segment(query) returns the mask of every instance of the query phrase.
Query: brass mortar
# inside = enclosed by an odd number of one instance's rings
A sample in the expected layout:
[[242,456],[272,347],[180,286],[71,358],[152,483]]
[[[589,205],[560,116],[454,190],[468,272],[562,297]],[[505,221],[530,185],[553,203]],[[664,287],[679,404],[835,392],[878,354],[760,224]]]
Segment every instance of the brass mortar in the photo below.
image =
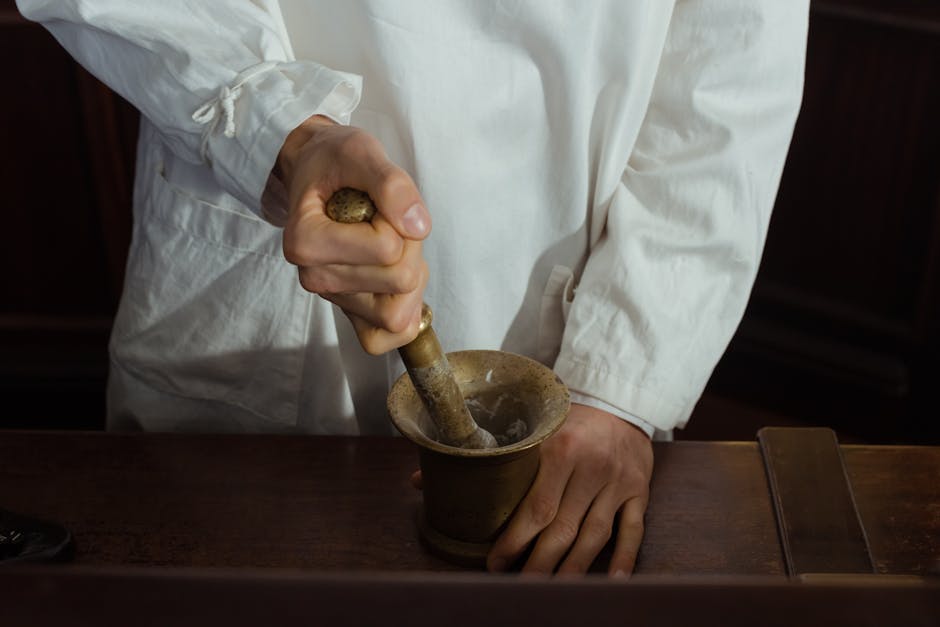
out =
[[499,406],[494,423],[480,425],[494,433],[501,432],[517,417],[527,424],[527,435],[518,442],[494,448],[470,449],[448,446],[437,441],[436,428],[407,374],[402,375],[393,386],[387,400],[391,420],[398,430],[418,446],[420,466],[423,478],[423,506],[418,515],[420,537],[433,552],[450,561],[464,566],[483,567],[489,549],[532,484],[538,469],[540,444],[560,427],[567,415],[570,403],[567,387],[549,368],[529,358],[501,351],[472,350],[448,353],[447,357],[464,398],[476,398],[489,407]]

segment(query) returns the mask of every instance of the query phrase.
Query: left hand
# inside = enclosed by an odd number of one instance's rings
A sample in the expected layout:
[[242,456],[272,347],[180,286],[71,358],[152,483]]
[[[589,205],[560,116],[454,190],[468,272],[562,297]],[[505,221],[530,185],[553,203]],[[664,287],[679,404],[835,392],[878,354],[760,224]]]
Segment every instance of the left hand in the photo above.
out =
[[535,546],[522,571],[534,573],[584,574],[611,537],[615,515],[620,512],[619,528],[608,573],[615,576],[626,576],[632,572],[644,531],[643,521],[649,494],[649,484],[653,466],[652,444],[649,437],[637,427],[609,413],[584,405],[572,404],[568,417],[561,429],[541,445],[540,465],[535,481],[488,555],[487,566],[490,571],[504,571],[512,565],[537,536]]

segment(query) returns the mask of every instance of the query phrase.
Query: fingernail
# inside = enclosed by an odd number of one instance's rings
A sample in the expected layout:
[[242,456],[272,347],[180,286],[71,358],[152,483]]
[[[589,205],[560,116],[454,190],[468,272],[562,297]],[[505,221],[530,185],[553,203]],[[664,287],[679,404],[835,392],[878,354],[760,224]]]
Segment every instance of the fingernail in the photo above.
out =
[[622,569],[618,569],[612,574],[612,578],[619,579],[628,579],[629,577],[628,573]]
[[421,203],[414,203],[405,213],[402,219],[404,228],[409,236],[417,238],[422,238],[426,236],[430,227],[430,217],[426,208]]

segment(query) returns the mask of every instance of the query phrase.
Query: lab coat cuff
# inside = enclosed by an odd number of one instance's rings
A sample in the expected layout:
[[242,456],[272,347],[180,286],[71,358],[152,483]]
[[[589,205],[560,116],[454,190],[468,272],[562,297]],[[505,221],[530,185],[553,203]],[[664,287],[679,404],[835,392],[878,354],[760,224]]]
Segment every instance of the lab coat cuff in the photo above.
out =
[[581,393],[573,390],[569,390],[571,402],[592,407],[609,413],[635,426],[644,432],[648,437],[652,438],[655,431],[655,427],[641,418],[629,412],[624,411],[597,398],[590,395]]
[[635,416],[642,416],[644,421],[658,430],[668,432],[675,428],[681,428],[686,424],[697,399],[677,399],[668,393],[661,390],[651,388],[604,369],[596,367],[563,352],[555,361],[554,370],[570,389],[583,391],[590,390],[590,395],[622,411]]
[[[341,124],[347,124],[361,97],[362,81],[361,76],[333,70],[312,62],[274,63],[241,84],[223,88],[222,94],[236,90],[229,111],[231,123],[226,127],[223,121],[210,128],[204,152],[219,184],[260,217],[277,226],[283,226],[287,218],[286,191],[270,174],[287,135],[312,115],[324,115]],[[218,114],[223,115],[227,112],[220,106]]]

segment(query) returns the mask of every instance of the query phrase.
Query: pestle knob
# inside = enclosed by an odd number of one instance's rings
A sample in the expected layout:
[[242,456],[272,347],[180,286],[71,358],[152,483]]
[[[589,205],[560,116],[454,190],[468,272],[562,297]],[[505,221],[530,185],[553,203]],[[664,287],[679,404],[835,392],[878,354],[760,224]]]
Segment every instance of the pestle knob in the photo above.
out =
[[[494,448],[498,445],[493,435],[478,426],[469,412],[449,364],[431,324],[433,316],[428,304],[422,306],[422,319],[418,334],[414,340],[399,348],[399,353],[417,392],[438,430],[439,440],[445,444],[462,448]],[[370,222],[376,211],[370,197],[364,192],[347,187],[335,192],[326,205],[326,214],[335,221],[345,223]]]

